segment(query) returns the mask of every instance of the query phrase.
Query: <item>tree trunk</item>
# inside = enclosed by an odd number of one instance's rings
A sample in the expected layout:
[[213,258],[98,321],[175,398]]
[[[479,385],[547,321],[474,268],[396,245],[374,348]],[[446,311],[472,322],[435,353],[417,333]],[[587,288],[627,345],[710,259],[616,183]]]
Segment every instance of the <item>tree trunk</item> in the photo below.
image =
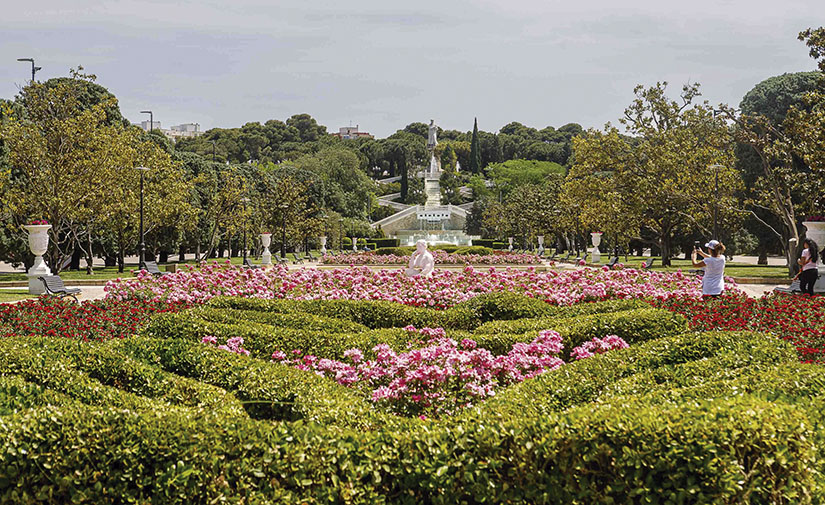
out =
[[69,266],[69,270],[76,271],[80,269],[80,261],[83,255],[83,251],[80,247],[76,247],[73,251],[71,259],[71,262]]
[[179,259],[178,261],[182,263],[185,262],[185,255],[186,251],[184,246],[182,243],[179,248]]
[[758,246],[758,258],[757,265],[768,265],[768,256],[767,245],[761,241]]
[[160,251],[159,254],[159,262],[162,263],[168,263],[168,252],[166,251]]
[[117,256],[118,272],[123,273],[125,268],[124,253],[124,242],[123,231],[119,229],[118,234],[118,247]]
[[85,251],[86,255],[86,260],[87,266],[86,264],[87,275],[94,275],[93,263],[94,259],[93,257],[92,238],[91,230],[87,234],[87,250]]

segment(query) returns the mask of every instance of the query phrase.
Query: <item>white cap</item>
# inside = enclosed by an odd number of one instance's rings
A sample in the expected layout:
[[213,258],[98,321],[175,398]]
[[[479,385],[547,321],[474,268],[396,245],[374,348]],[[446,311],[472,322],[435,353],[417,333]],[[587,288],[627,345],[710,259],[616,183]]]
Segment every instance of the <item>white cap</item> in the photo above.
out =
[[705,247],[710,249],[714,249],[719,246],[720,242],[717,240],[712,240],[705,244]]

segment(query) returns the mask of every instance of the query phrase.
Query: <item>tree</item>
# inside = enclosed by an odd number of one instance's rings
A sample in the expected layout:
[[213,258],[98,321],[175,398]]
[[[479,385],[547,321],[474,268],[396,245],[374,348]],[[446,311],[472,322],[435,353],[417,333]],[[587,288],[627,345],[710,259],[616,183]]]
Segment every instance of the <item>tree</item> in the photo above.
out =
[[[663,264],[670,265],[674,237],[688,235],[697,231],[712,236],[711,217],[716,210],[724,220],[736,220],[735,193],[741,184],[738,174],[733,168],[732,138],[723,119],[715,115],[709,103],[694,103],[699,94],[699,84],[684,86],[678,102],[666,97],[666,82],[647,88],[638,85],[635,90],[636,98],[620,120],[630,136],[621,135],[617,129],[609,125],[602,131],[589,131],[586,135],[573,138],[574,163],[569,174],[570,181],[583,180],[579,185],[596,185],[591,179],[609,171],[611,182],[623,203],[638,213],[640,227],[650,232],[654,239],[646,241],[661,248]],[[604,212],[603,194],[586,191],[570,191],[581,208],[581,214]],[[719,193],[715,194],[713,181],[718,175]]]
[[[794,79],[797,89],[794,93],[781,88],[776,92],[778,78],[756,88],[768,90],[761,94],[778,96],[784,99],[775,101],[790,104],[782,120],[782,108],[764,106],[759,110],[749,110],[747,106],[760,101],[744,100],[742,114],[726,108],[726,116],[735,122],[737,139],[751,148],[744,151],[743,165],[749,186],[748,209],[753,217],[767,227],[779,240],[786,258],[789,274],[793,274],[797,267],[795,260],[801,241],[799,225],[803,214],[819,212],[825,205],[821,198],[825,185],[825,160],[821,147],[825,137],[825,96],[817,90],[805,91],[806,86],[810,86],[809,76],[797,75],[783,80]],[[806,41],[813,57],[818,58],[825,54],[825,28],[800,33],[800,39]],[[820,69],[825,69],[825,62],[819,61]],[[800,94],[804,94],[800,103]]]
[[477,174],[481,172],[481,156],[479,136],[477,121],[477,118],[474,118],[474,124],[471,142],[470,160],[469,167],[468,167],[471,174]]
[[492,164],[487,167],[488,176],[493,182],[494,186],[501,194],[505,199],[510,191],[522,185],[529,184],[538,184],[542,182],[551,174],[558,174],[563,176],[566,172],[563,166],[556,163],[540,161],[518,159]]
[[300,140],[304,142],[314,141],[318,140],[322,137],[327,135],[327,131],[326,127],[318,124],[317,121],[308,114],[304,113],[305,114],[297,114],[292,116],[286,120],[286,125],[296,128],[298,132]]
[[59,273],[64,260],[72,255],[75,248],[84,249],[90,266],[93,236],[105,227],[108,209],[114,198],[109,192],[120,168],[134,166],[163,158],[167,154],[150,143],[142,142],[133,128],[125,129],[119,121],[110,122],[108,114],[117,106],[114,97],[91,105],[83,100],[95,76],[81,74],[79,70],[72,72],[72,78],[48,84],[33,83],[23,89],[20,101],[24,105],[22,114],[16,115],[7,110],[0,128],[0,134],[8,150],[9,164],[12,168],[13,180],[4,197],[12,217],[11,226],[15,227],[30,219],[46,218],[52,225],[50,235],[52,242],[48,257],[51,266]]

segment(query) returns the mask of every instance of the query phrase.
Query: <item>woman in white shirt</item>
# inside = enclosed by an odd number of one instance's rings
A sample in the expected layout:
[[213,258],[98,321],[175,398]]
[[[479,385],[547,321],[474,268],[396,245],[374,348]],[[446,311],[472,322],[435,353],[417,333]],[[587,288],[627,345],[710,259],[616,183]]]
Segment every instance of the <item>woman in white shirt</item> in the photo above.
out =
[[[704,268],[705,272],[702,281],[702,290],[703,296],[712,297],[719,297],[724,290],[724,272],[726,260],[724,255],[725,247],[722,243],[717,240],[712,240],[705,244],[710,253],[706,253],[699,248],[695,248],[692,254],[692,263],[694,267]],[[697,254],[702,256],[703,260],[697,261]]]
[[797,276],[800,280],[800,288],[803,293],[807,293],[812,297],[814,294],[814,286],[817,280],[818,274],[817,268],[818,256],[817,244],[813,240],[806,238],[803,242],[803,249],[798,263],[801,268]]

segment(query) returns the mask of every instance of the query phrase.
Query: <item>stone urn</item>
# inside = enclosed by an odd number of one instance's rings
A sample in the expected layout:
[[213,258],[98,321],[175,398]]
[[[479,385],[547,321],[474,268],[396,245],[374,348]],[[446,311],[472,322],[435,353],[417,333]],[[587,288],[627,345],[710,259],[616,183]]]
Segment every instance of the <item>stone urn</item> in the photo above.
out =
[[602,232],[591,232],[591,240],[593,245],[592,258],[592,263],[600,263],[600,252],[599,247],[601,240]]
[[538,248],[538,253],[541,254],[545,250],[544,245],[544,235],[539,235],[537,236]]
[[29,288],[29,294],[39,295],[45,293],[45,287],[38,277],[51,275],[51,271],[44,261],[43,256],[47,251],[49,243],[49,238],[48,231],[53,227],[47,224],[45,225],[26,225],[22,227],[28,234],[28,240],[31,253],[35,256],[35,261],[31,268],[27,272]]
[[352,237],[352,250],[353,252],[357,252],[357,237]]
[[320,239],[320,251],[321,255],[325,255],[327,252],[326,245],[327,241],[327,237],[325,236],[321,236]]
[[512,252],[513,250],[513,237],[508,237],[508,251]]
[[[806,228],[806,237],[811,239],[818,244],[817,245],[821,253],[823,247],[825,247],[825,221],[805,221],[801,224]],[[823,263],[823,259],[820,254],[817,266],[819,274],[819,278],[816,283],[814,289],[818,293],[825,293],[825,266]]]
[[264,248],[262,255],[262,265],[271,265],[272,263],[271,259],[272,255],[268,247],[271,245],[271,233],[260,233],[261,243]]

